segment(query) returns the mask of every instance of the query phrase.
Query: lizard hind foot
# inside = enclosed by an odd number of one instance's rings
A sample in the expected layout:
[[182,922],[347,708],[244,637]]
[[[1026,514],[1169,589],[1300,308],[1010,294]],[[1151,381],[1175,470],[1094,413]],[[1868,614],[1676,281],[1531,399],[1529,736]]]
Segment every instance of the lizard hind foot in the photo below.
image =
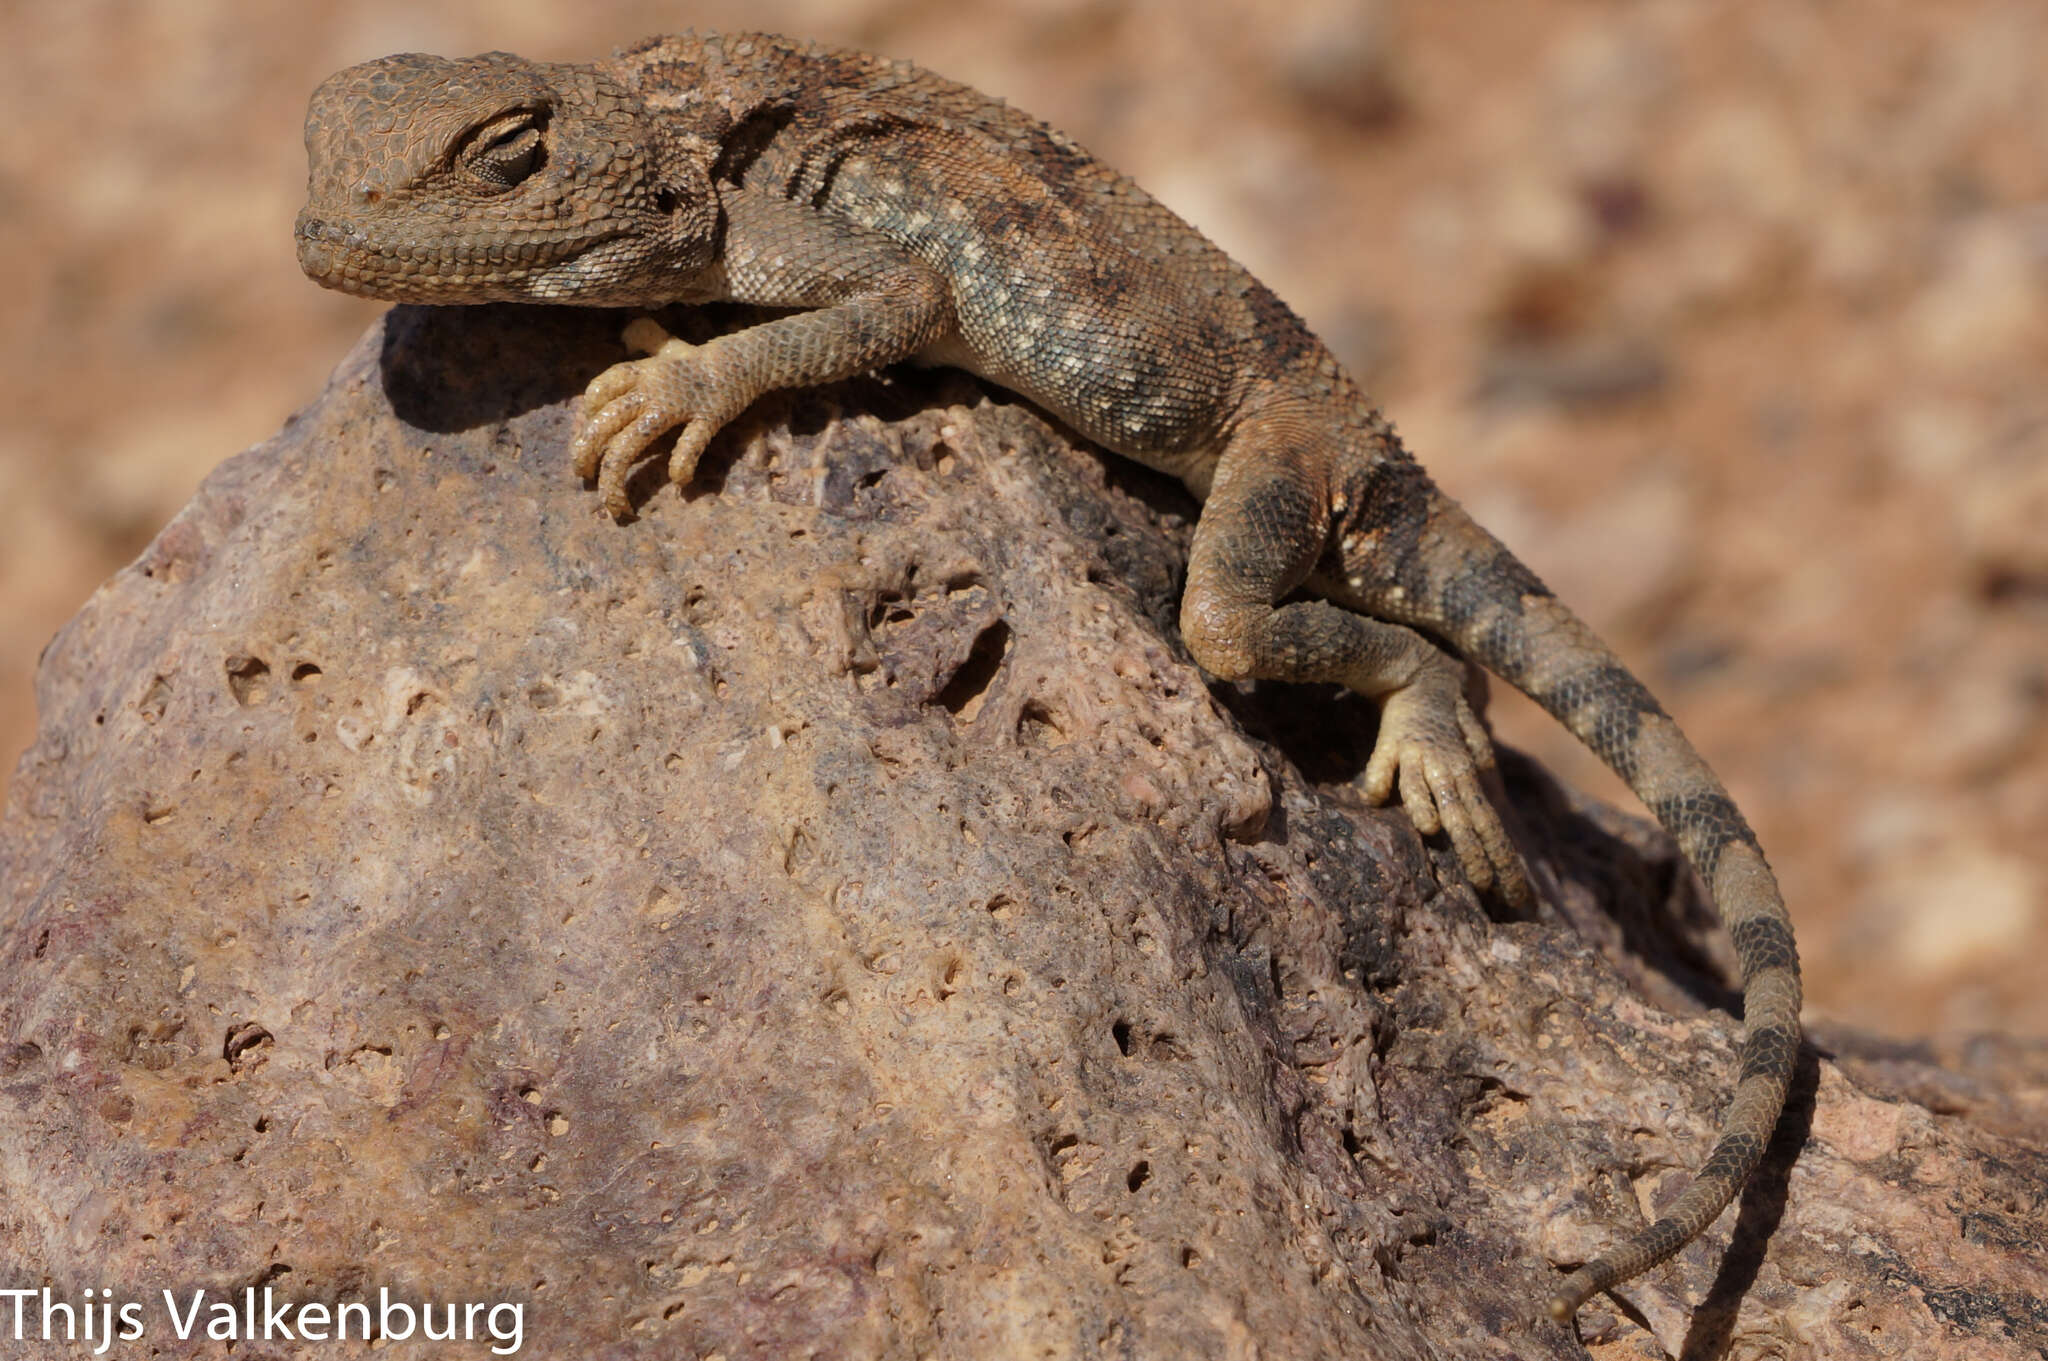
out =
[[587,387],[582,398],[582,421],[571,448],[574,470],[584,481],[596,477],[603,506],[617,519],[629,518],[633,510],[626,486],[628,475],[654,442],[669,430],[681,427],[669,463],[669,477],[679,484],[688,483],[708,442],[746,402],[720,374],[713,358],[713,345],[697,346],[672,336],[650,318],[640,318],[625,328],[625,343],[648,357],[615,364],[598,375]]
[[1366,799],[1377,804],[1389,802],[1396,790],[1417,831],[1425,836],[1446,833],[1465,875],[1479,892],[1494,891],[1512,908],[1525,908],[1534,899],[1527,870],[1483,785],[1483,775],[1495,765],[1489,734],[1461,692],[1434,687],[1409,686],[1383,698],[1378,738],[1359,784]]

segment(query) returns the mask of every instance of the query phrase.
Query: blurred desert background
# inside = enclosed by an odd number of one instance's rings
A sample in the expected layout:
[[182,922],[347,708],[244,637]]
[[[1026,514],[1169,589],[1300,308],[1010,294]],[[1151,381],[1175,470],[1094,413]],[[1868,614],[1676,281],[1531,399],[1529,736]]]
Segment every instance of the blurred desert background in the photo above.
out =
[[[2037,0],[1280,0],[1258,7],[1208,0],[763,0],[759,3],[79,3],[0,10],[0,399],[12,414],[0,434],[0,768],[8,771],[34,731],[33,676],[39,649],[104,579],[139,552],[217,462],[277,430],[379,310],[306,283],[289,239],[305,180],[300,128],[307,93],[335,68],[400,49],[585,60],[642,35],[689,26],[774,29],[909,57],[1041,114],[1150,188],[1274,285],[1363,375],[1426,464],[1629,658],[1725,776],[1779,868],[1808,960],[1810,1014],[1901,1036],[2048,1029],[2048,245],[2048,6]],[[1495,686],[1501,733],[1581,786],[1631,806],[1624,790],[1539,713]]]

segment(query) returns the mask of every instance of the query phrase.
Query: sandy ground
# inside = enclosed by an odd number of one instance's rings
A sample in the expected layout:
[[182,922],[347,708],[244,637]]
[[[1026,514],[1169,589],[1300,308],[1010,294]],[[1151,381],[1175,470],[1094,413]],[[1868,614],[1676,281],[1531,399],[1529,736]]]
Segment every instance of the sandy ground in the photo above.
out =
[[[774,28],[912,57],[1042,114],[1127,171],[1249,263],[1361,370],[1424,460],[1633,662],[1727,778],[1780,868],[1808,957],[1811,1012],[1893,1032],[2048,1031],[2048,356],[2048,7],[2029,0],[1728,1],[1302,0],[1265,17],[1213,0],[1037,0],[998,6],[894,0],[675,4],[194,3],[11,7],[0,29],[0,255],[11,263],[0,341],[0,598],[0,750],[8,764],[33,734],[32,670],[47,637],[175,512],[212,465],[274,431],[378,310],[316,289],[298,274],[289,237],[305,174],[298,132],[306,93],[334,68],[397,49],[581,59],[679,25]],[[1585,786],[1625,800],[1619,786],[1532,708],[1500,698],[1502,731]]]

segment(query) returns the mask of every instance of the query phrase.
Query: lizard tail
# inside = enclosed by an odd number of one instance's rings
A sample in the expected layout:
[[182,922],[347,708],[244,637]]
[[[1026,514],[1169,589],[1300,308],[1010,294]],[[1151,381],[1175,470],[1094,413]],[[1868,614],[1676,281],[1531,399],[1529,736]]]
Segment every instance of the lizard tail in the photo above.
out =
[[1571,1273],[1547,1305],[1552,1318],[1566,1322],[1588,1298],[1667,1259],[1704,1230],[1733,1199],[1761,1158],[1781,1113],[1800,1044],[1801,983],[1792,926],[1777,885],[1751,829],[1714,773],[1648,691],[1597,636],[1527,569],[1446,496],[1431,495],[1406,591],[1417,622],[1449,638],[1470,656],[1542,705],[1624,779],[1670,834],[1707,885],[1736,951],[1742,976],[1745,1022],[1738,1082],[1723,1118],[1720,1137],[1692,1183],[1668,1211],[1607,1254]]

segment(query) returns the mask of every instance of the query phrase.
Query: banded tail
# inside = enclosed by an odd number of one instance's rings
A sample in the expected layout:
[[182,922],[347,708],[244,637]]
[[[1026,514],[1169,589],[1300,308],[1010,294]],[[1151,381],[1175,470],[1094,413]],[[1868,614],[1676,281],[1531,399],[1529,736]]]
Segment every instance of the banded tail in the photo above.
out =
[[1801,984],[1793,930],[1778,887],[1753,833],[1720,782],[1661,706],[1594,633],[1449,498],[1434,494],[1412,564],[1424,579],[1410,582],[1406,612],[1541,704],[1619,775],[1655,815],[1705,882],[1736,950],[1742,977],[1745,1017],[1740,1077],[1725,1112],[1720,1136],[1694,1180],[1667,1213],[1612,1251],[1571,1273],[1547,1304],[1551,1317],[1565,1323],[1587,1299],[1669,1258],[1709,1226],[1733,1199],[1761,1158],[1781,1114],[1800,1043]]

